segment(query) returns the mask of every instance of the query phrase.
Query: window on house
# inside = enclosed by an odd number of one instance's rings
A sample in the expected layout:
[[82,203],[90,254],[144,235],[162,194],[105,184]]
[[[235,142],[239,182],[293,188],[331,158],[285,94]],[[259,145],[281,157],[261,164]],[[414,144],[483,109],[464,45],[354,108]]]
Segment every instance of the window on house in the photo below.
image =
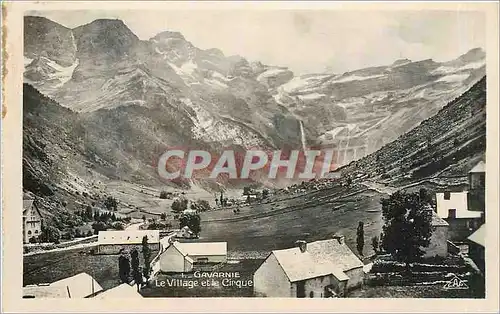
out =
[[450,192],[445,192],[444,195],[444,199],[446,200],[450,200],[451,194]]
[[449,209],[448,212],[448,218],[456,218],[456,209]]
[[309,295],[310,298],[313,298],[314,297],[314,293],[312,290]]

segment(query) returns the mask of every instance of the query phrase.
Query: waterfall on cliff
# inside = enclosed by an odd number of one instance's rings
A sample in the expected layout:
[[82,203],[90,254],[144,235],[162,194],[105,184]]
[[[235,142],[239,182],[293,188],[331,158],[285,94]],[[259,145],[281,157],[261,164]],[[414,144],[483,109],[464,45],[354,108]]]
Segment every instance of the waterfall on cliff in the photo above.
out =
[[304,133],[303,121],[301,120],[299,120],[300,129],[301,137],[301,142],[303,151],[305,151],[307,146],[305,132]]

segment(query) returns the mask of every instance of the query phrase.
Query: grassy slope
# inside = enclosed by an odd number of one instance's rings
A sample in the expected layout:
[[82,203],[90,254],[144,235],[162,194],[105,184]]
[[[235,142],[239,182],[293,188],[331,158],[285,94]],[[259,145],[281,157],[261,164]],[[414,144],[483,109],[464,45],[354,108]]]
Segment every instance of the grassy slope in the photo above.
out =
[[317,192],[314,196],[280,201],[272,204],[264,204],[242,209],[241,213],[237,215],[230,213],[234,218],[227,218],[227,211],[216,211],[203,214],[201,241],[227,241],[230,252],[230,255],[263,258],[271,250],[294,246],[295,240],[302,239],[312,241],[327,238],[338,232],[342,232],[346,237],[347,244],[355,251],[356,232],[354,227],[362,220],[365,224],[365,237],[366,241],[365,254],[370,254],[372,251],[368,244],[371,237],[378,234],[381,224],[381,215],[379,211],[372,211],[378,209],[380,197],[378,193],[359,188],[360,193],[349,197],[342,197],[346,194],[346,189],[337,188]]

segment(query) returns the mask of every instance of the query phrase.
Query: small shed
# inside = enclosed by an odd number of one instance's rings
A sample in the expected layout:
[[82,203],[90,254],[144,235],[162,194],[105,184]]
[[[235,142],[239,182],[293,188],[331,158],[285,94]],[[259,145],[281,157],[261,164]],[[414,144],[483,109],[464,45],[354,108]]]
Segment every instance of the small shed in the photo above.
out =
[[160,256],[160,270],[163,272],[190,272],[200,265],[224,263],[227,259],[227,242],[198,242],[182,243],[175,240]]

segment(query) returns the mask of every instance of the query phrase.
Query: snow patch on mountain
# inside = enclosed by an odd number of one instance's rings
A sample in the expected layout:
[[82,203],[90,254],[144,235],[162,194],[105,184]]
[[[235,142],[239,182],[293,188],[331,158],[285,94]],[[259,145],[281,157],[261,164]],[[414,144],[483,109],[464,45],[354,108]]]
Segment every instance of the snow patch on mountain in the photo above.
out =
[[325,94],[315,93],[310,93],[312,94],[299,95],[298,97],[303,100],[314,100],[322,98],[327,96]]
[[302,90],[308,88],[309,88],[317,84],[323,79],[330,76],[332,76],[328,74],[317,74],[319,75],[307,76],[300,76],[292,78],[293,79],[284,84],[280,87],[281,90],[288,93],[291,93],[298,90]]
[[191,60],[189,60],[189,61],[183,64],[182,64],[181,68],[184,73],[188,73],[191,75],[193,75],[198,68],[198,66]]
[[481,61],[470,63],[460,67],[446,66],[441,66],[436,69],[431,73],[433,74],[448,74],[460,72],[466,70],[473,70],[478,69],[486,65],[485,60]]
[[232,80],[222,75],[221,73],[213,71],[215,72],[212,73],[212,77],[228,82]]
[[24,65],[25,67],[31,63],[34,59],[29,58],[25,56],[24,57]]
[[47,81],[51,81],[56,82],[50,89],[51,90],[58,88],[62,86],[72,78],[73,72],[78,65],[80,60],[76,59],[72,65],[65,67],[60,65],[56,62],[48,58],[44,57],[40,57],[36,64],[32,64],[34,59],[32,59],[25,57],[24,60],[25,67],[29,67],[33,68],[36,72],[40,73],[44,73]]
[[453,75],[448,75],[440,78],[436,81],[440,82],[444,82],[448,83],[461,82],[465,80],[469,77],[469,74],[451,74]]
[[218,80],[214,79],[206,79],[203,81],[212,87],[225,89],[229,86],[223,83]]
[[71,79],[74,71],[78,65],[80,60],[76,59],[75,58],[75,62],[71,65],[67,67],[63,67],[52,61],[48,64],[57,71],[54,75],[53,77],[58,79],[61,82],[53,87],[57,88],[62,86]]
[[231,142],[237,145],[247,146],[258,145],[260,144],[259,139],[257,135],[244,129],[236,124],[232,125],[228,124],[219,117],[213,115],[203,107],[200,103],[194,102],[187,98],[180,99],[181,101],[195,112],[195,115],[189,114],[190,117],[193,122],[193,126],[191,130],[193,132],[194,138],[210,142]]
[[261,81],[268,78],[284,72],[286,72],[289,70],[285,69],[274,68],[274,69],[267,70],[257,76],[257,81]]
[[194,125],[192,129],[195,139],[202,139],[207,137],[208,131],[213,123],[213,119],[211,114],[202,107],[194,103],[188,98],[182,98],[181,101],[187,106],[193,109],[195,116],[190,115],[192,121]]
[[354,81],[358,81],[365,80],[382,77],[385,75],[383,74],[378,74],[380,75],[362,76],[355,75],[351,75],[344,77],[342,77],[338,79],[334,79],[333,82],[334,83],[340,83]]
[[181,76],[183,78],[189,78],[194,79],[193,75],[197,67],[192,61],[190,61],[183,64],[179,67],[174,64],[170,62],[167,62],[170,67],[175,71],[177,75]]

